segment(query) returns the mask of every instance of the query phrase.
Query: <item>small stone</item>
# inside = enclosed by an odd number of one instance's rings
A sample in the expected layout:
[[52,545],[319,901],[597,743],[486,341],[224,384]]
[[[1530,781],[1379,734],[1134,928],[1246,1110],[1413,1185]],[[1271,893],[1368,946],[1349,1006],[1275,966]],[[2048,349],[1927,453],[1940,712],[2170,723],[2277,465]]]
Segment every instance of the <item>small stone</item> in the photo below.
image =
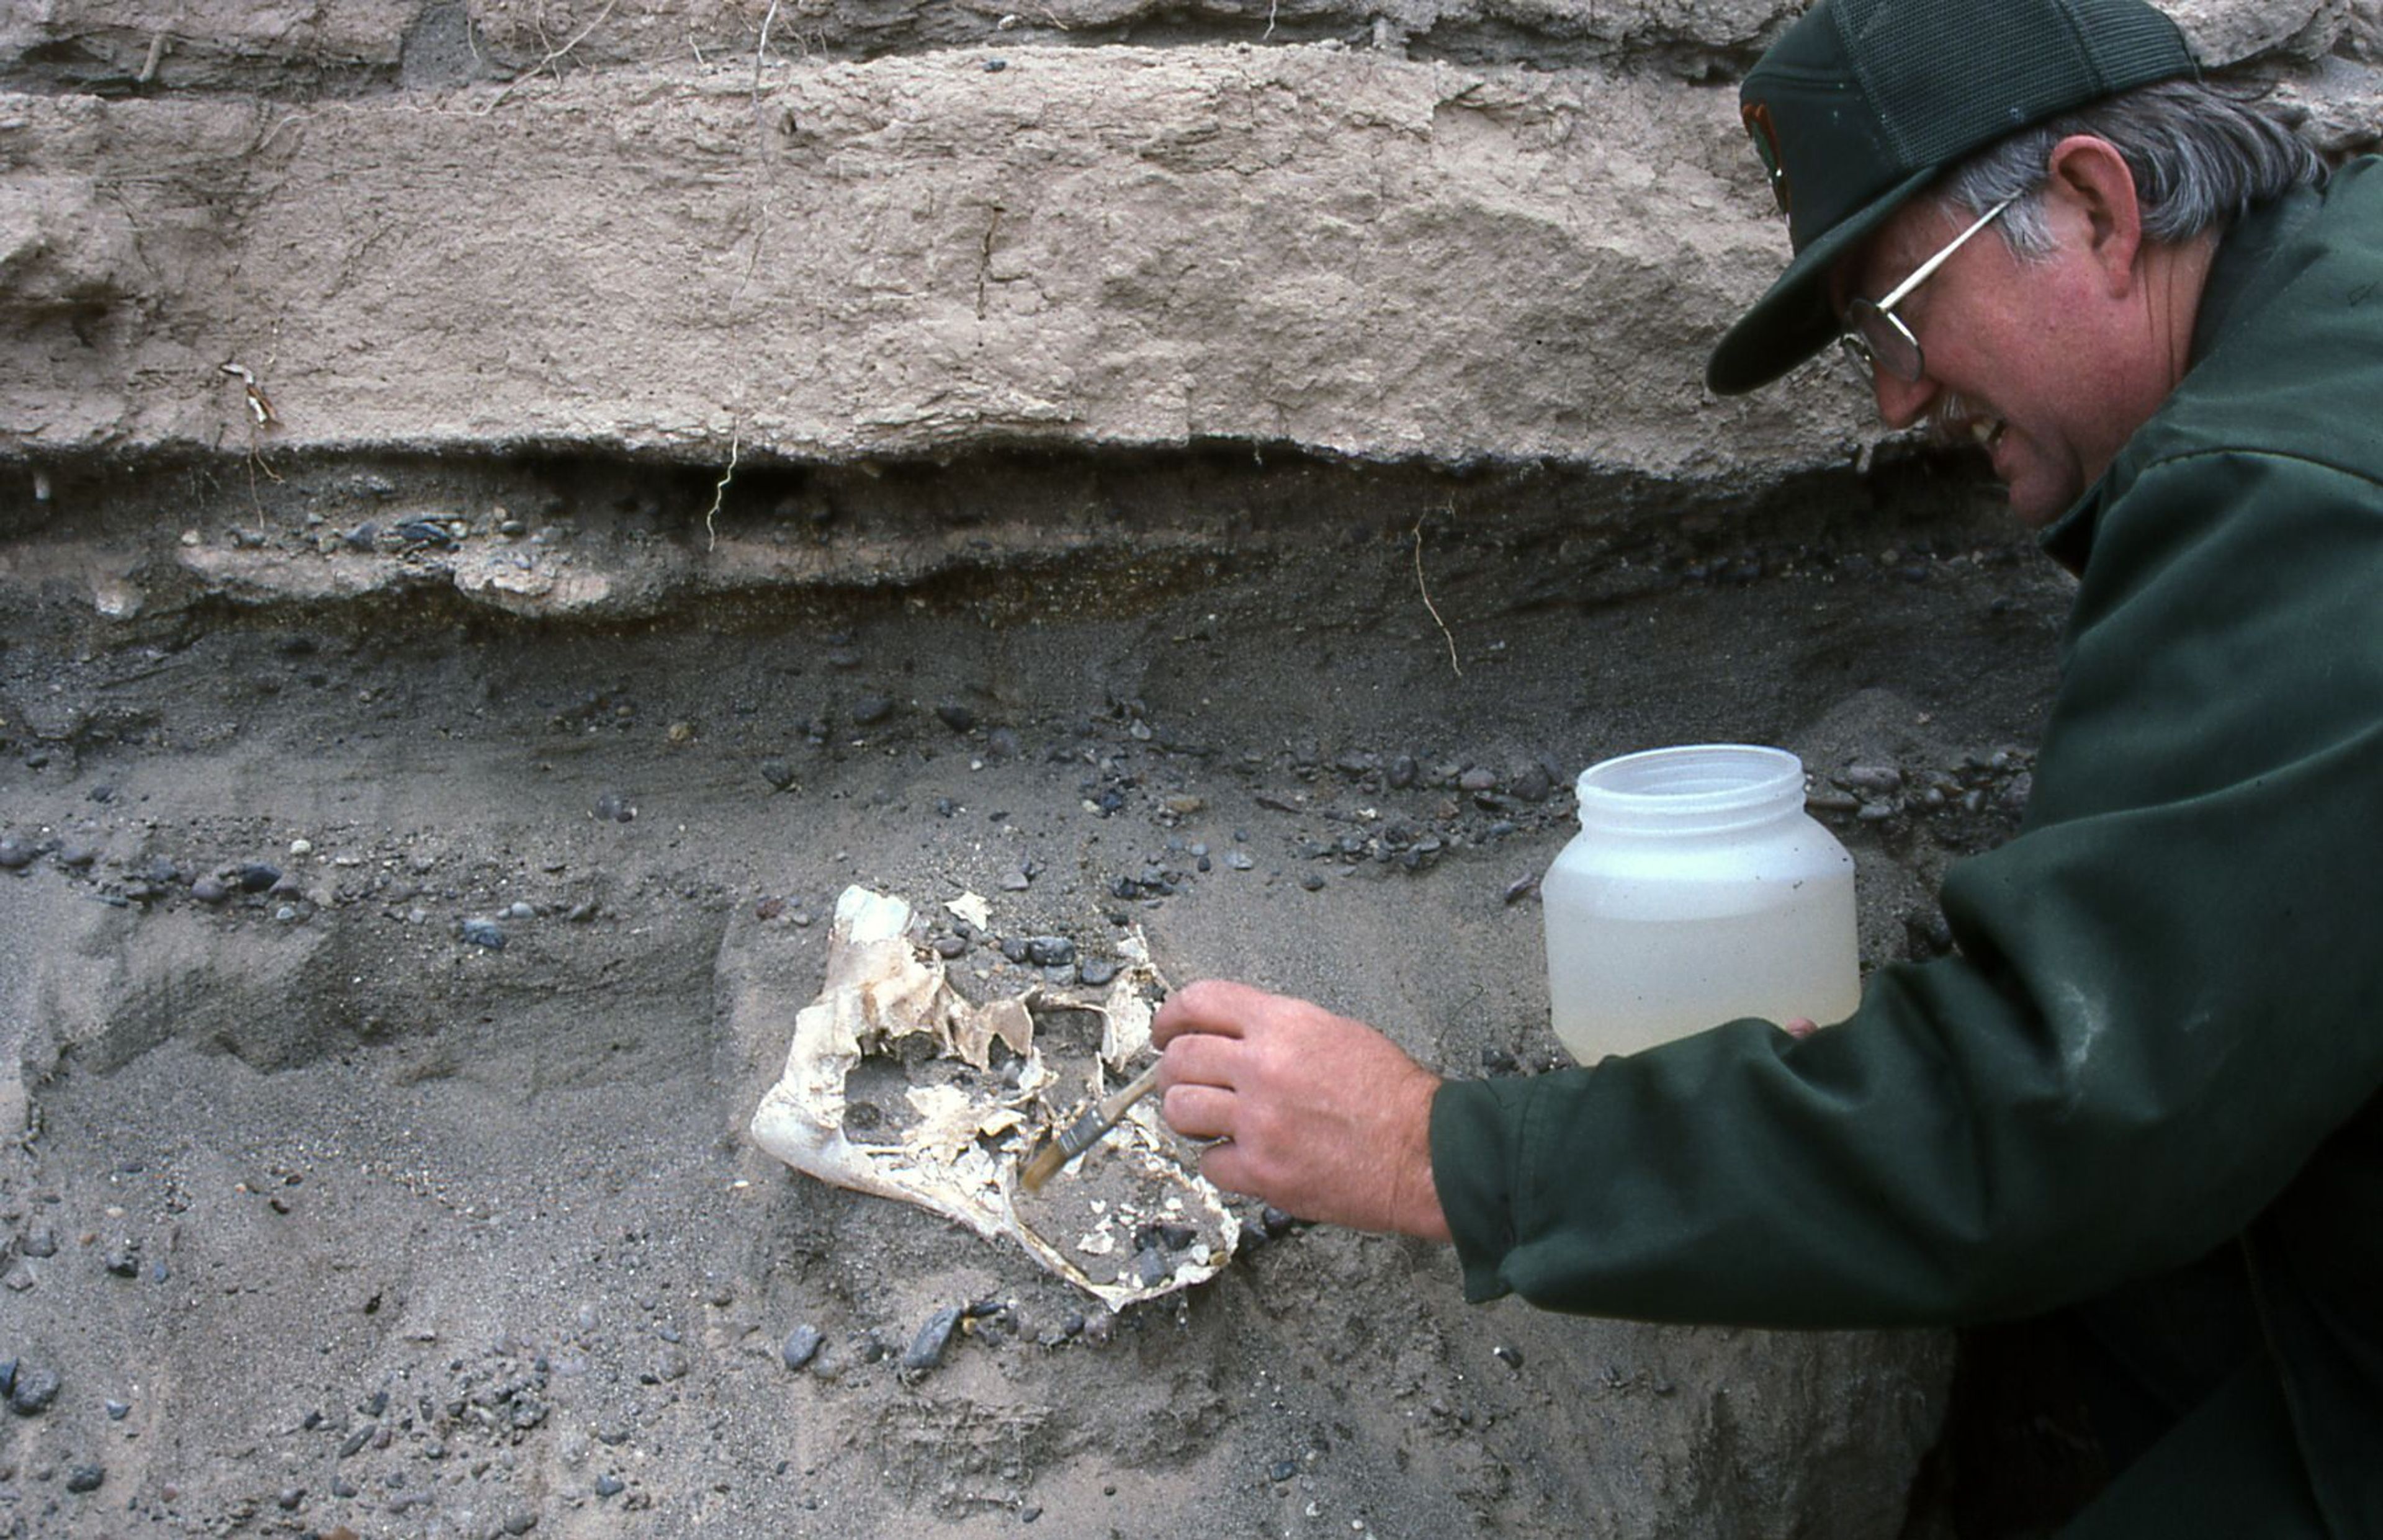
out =
[[201,876],[192,882],[191,891],[193,900],[208,906],[219,906],[229,898],[229,890],[224,882],[212,876]]
[[96,861],[98,853],[93,846],[79,843],[69,843],[61,846],[57,854],[57,858],[60,865],[72,869],[82,870],[88,869]]
[[1244,871],[1252,869],[1255,867],[1255,860],[1245,852],[1236,849],[1226,853],[1224,858],[1226,866],[1231,869]]
[[608,1472],[598,1477],[594,1485],[595,1495],[599,1498],[607,1498],[619,1495],[624,1488],[624,1483],[615,1475]]
[[105,1482],[105,1469],[98,1464],[79,1464],[69,1468],[65,1484],[67,1491],[76,1494],[87,1494],[98,1490]]
[[1390,787],[1402,790],[1412,787],[1419,776],[1417,762],[1412,755],[1402,753],[1394,757],[1390,763],[1388,779]]
[[636,815],[636,808],[626,794],[611,789],[599,794],[593,806],[593,816],[599,821],[615,821],[623,823],[633,821]]
[[129,1241],[117,1240],[108,1246],[103,1256],[104,1266],[109,1274],[121,1277],[136,1277],[140,1270],[137,1250]]
[[1291,1481],[1297,1474],[1297,1465],[1295,1461],[1288,1459],[1276,1461],[1269,1467],[1268,1475],[1271,1480],[1278,1483],[1286,1483]]
[[772,758],[761,761],[759,769],[763,779],[775,790],[785,791],[795,783],[796,774],[793,765],[784,758]]
[[123,1421],[129,1415],[131,1409],[130,1403],[117,1399],[111,1398],[104,1401],[104,1411],[110,1421]]
[[1027,873],[1022,870],[1013,870],[1005,874],[1000,880],[1000,885],[1005,891],[1017,892],[1026,891],[1031,886],[1031,880]]
[[0,869],[15,870],[26,868],[36,858],[38,852],[33,846],[12,836],[0,839]]
[[851,712],[852,720],[856,725],[866,727],[877,725],[891,717],[895,708],[895,703],[891,698],[881,694],[869,694],[861,696],[854,702]]
[[1508,1344],[1499,1344],[1492,1348],[1493,1355],[1511,1369],[1519,1372],[1524,1365],[1524,1357],[1519,1349]]
[[964,1312],[962,1307],[953,1306],[937,1311],[921,1328],[902,1356],[900,1367],[905,1374],[921,1374],[940,1367]]
[[1475,768],[1464,771],[1459,778],[1459,789],[1469,794],[1477,794],[1494,791],[1499,783],[1495,773],[1486,769]]
[[238,886],[243,893],[261,893],[270,890],[281,880],[282,872],[269,863],[245,863],[237,869],[235,880]]
[[295,1511],[303,1506],[305,1496],[304,1488],[290,1486],[281,1489],[276,1497],[277,1506],[285,1511]]
[[1084,985],[1096,988],[1106,986],[1116,978],[1120,967],[1114,959],[1083,959],[1079,965],[1079,977]]
[[945,725],[957,733],[967,733],[974,728],[977,720],[974,712],[964,705],[955,702],[945,702],[934,707],[935,715]]
[[38,1223],[28,1227],[19,1238],[18,1242],[19,1250],[26,1256],[40,1259],[53,1257],[58,1250],[56,1231],[50,1225]]
[[61,1387],[61,1380],[57,1373],[47,1369],[19,1365],[7,1397],[10,1411],[20,1416],[32,1417],[47,1411],[55,1400]]
[[1056,935],[1029,938],[1026,943],[1026,960],[1038,967],[1056,967],[1068,966],[1076,960],[1076,949],[1072,940]]
[[500,928],[492,921],[482,917],[463,919],[460,928],[461,938],[467,943],[493,951],[502,951],[507,943],[507,937]]
[[1327,884],[1325,878],[1316,873],[1310,873],[1301,876],[1300,885],[1308,892],[1321,891]]
[[799,1324],[789,1334],[781,1348],[781,1360],[789,1371],[799,1372],[808,1366],[817,1356],[825,1341],[824,1334],[810,1324]]
[[1040,1506],[1030,1505],[1020,1509],[1019,1519],[1022,1524],[1031,1524],[1037,1522],[1043,1512]]

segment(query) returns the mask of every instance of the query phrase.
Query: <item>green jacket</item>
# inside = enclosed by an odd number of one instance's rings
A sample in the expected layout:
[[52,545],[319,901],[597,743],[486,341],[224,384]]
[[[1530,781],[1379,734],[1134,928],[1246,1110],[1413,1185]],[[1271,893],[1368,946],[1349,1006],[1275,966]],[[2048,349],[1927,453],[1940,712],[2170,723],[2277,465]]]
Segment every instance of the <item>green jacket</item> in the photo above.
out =
[[1855,1016],[1798,1042],[1765,1022],[1739,1021],[1641,1054],[1536,1078],[1448,1085],[1432,1108],[1433,1166],[1473,1299],[1514,1292],[1548,1308],[1650,1320],[1810,1327],[1972,1324],[2035,1314],[2178,1266],[2240,1237],[2298,1448],[2331,1534],[2383,1535],[2383,162],[2371,157],[2240,223],[2227,237],[2200,309],[2190,374],[2045,542],[2081,579],[2028,813],[2017,838],[1955,869],[1941,895],[1957,955],[1873,973]]

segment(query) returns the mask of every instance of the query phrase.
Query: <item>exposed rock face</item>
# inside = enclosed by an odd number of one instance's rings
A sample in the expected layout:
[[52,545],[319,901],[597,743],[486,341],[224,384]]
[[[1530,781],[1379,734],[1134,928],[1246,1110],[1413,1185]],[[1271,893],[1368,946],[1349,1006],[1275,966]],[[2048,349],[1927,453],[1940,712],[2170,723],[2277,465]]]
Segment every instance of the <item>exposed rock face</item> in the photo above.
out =
[[[1824,370],[1788,391],[1722,404],[1700,391],[1701,355],[1777,265],[1780,239],[1730,111],[1729,78],[1784,18],[1781,6],[1553,7],[1538,12],[1423,4],[1378,17],[1354,48],[1339,40],[1267,47],[1257,13],[1221,8],[1177,47],[1081,46],[1079,32],[1129,37],[1154,23],[1150,8],[1081,0],[1073,10],[854,12],[744,7],[337,7],[300,21],[238,6],[130,26],[61,6],[14,22],[20,83],[114,88],[9,98],[0,123],[0,312],[19,332],[0,363],[0,454],[19,458],[166,450],[531,448],[806,462],[937,455],[989,446],[1164,448],[1229,439],[1377,459],[1569,461],[1670,479],[1759,481],[1843,459],[1864,434],[1865,400]],[[2285,68],[2339,141],[2374,118],[2373,6],[2206,5],[2187,18],[2211,55]],[[344,94],[210,89],[238,61],[267,87],[303,67],[352,68]],[[1487,43],[1493,31],[1547,39],[1563,68]],[[1328,30],[1354,16],[1312,6],[1291,19]],[[228,70],[177,77],[185,54]],[[897,41],[951,45],[888,55]]]

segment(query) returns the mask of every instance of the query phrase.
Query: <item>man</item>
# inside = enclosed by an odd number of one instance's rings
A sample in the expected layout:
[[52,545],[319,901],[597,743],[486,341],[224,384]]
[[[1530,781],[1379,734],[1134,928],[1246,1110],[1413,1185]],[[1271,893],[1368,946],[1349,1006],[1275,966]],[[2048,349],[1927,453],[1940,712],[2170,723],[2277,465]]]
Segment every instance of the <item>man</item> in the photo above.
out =
[[[1470,1298],[1513,1291],[1549,1308],[1659,1320],[1809,1327],[1986,1323],[2080,1305],[2151,1447],[2079,1521],[2075,1534],[2383,1534],[2383,165],[2362,160],[2332,176],[2278,125],[2202,84],[2176,27],[2138,0],[1821,0],[1747,76],[1744,115],[1788,219],[1795,260],[1712,354],[1708,383],[1724,394],[1765,385],[1838,339],[1868,368],[1889,424],[1929,423],[1984,446],[2018,514],[2080,579],[2029,812],[2015,840],[1955,869],[1941,897],[1957,955],[1875,972],[1853,1017],[1804,1036],[1749,1020],[1591,1067],[1520,1079],[1444,1084],[1369,1029],[1307,1004],[1219,981],[1182,990],[1158,1016],[1167,1116],[1185,1135],[1217,1139],[1204,1167],[1218,1183],[1313,1218],[1455,1241]],[[2198,1322],[2183,1337],[2150,1330],[2133,1301]]]

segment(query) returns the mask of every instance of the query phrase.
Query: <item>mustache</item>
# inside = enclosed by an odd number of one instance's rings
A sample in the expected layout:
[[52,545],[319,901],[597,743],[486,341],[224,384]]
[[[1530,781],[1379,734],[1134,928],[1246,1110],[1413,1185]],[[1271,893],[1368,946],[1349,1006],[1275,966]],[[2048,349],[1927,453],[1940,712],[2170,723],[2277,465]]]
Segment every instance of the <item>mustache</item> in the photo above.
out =
[[1978,426],[1996,420],[1982,403],[1967,397],[1946,392],[1928,408],[1924,425],[1929,436],[1942,443],[1957,446],[1970,446],[1980,442]]

